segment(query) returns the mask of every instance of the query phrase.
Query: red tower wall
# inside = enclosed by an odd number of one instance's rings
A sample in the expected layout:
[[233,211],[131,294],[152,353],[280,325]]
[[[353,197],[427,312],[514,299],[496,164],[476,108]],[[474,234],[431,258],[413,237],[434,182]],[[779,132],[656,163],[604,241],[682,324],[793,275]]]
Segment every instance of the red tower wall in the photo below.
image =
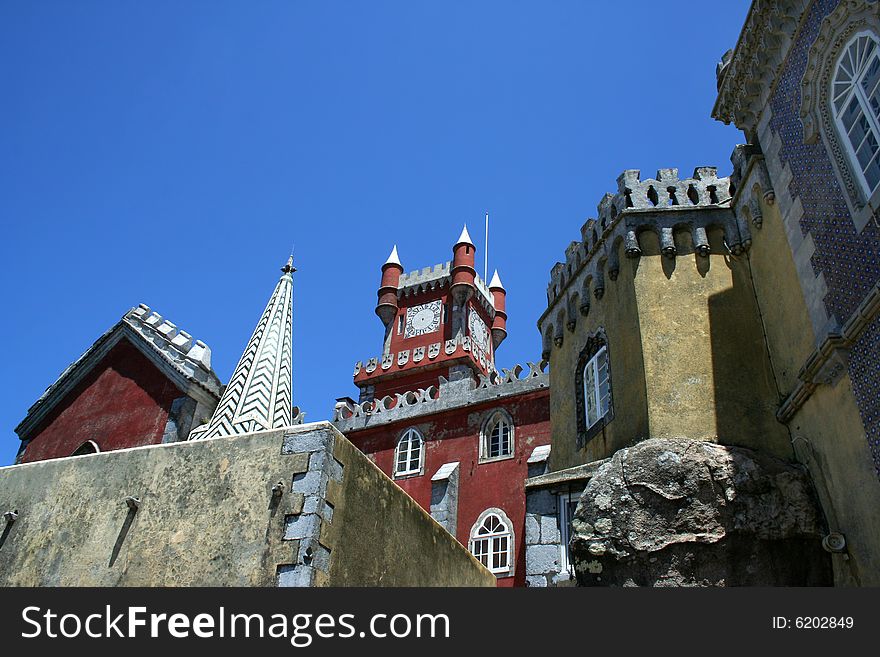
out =
[[21,459],[22,463],[69,456],[86,441],[93,440],[104,451],[154,444],[161,442],[173,400],[184,394],[155,365],[127,340],[121,340],[107,354],[52,411],[33,433]]
[[[498,586],[525,586],[525,503],[524,482],[528,475],[527,460],[536,446],[550,444],[550,421],[549,388],[480,404],[468,406],[375,428],[346,433],[347,437],[392,478],[396,442],[405,429],[416,427],[425,438],[425,457],[423,474],[394,479],[397,483],[423,507],[430,512],[432,482],[431,478],[444,463],[459,461],[459,487],[456,537],[463,545],[468,546],[471,528],[481,513],[492,506],[502,509],[512,521],[514,534],[514,576],[498,578]],[[479,458],[480,434],[483,422],[491,412],[502,407],[512,416],[514,427],[514,449],[512,458],[482,463]]]

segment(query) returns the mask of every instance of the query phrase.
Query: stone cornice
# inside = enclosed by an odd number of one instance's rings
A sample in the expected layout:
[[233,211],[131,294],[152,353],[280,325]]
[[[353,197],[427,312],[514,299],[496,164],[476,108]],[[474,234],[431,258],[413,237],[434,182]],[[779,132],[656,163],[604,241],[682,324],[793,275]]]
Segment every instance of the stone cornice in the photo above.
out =
[[730,61],[719,68],[719,88],[717,100],[711,112],[712,117],[727,124],[732,123],[747,133],[754,134],[762,110],[772,92],[780,68],[785,59],[810,4],[810,0],[754,0],[751,6]]

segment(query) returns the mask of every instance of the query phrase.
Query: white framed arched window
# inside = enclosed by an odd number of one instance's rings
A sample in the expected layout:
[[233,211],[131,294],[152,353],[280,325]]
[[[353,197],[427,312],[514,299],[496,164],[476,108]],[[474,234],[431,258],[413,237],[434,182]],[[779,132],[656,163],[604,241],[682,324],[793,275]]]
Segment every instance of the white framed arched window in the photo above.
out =
[[100,453],[100,449],[96,442],[92,440],[87,440],[76,449],[70,456],[78,456],[96,453]]
[[880,41],[872,31],[862,31],[855,34],[843,49],[837,61],[831,86],[830,100],[835,123],[855,174],[868,201],[880,190]]
[[501,509],[491,508],[484,511],[478,518],[471,530],[469,548],[472,553],[485,567],[498,576],[504,576],[513,575],[513,534],[511,522],[507,516]]
[[484,423],[481,433],[480,450],[480,461],[510,458],[514,455],[514,427],[512,419],[508,413],[503,410],[499,409],[492,412]]
[[405,476],[421,473],[424,460],[424,439],[418,430],[414,428],[409,428],[403,432],[397,443],[395,453],[394,476]]

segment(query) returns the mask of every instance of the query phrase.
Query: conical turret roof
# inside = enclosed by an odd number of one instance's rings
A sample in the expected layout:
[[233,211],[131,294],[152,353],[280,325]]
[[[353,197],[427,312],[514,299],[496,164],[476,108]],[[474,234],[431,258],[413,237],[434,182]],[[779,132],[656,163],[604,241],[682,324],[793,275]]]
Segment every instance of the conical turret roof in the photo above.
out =
[[462,232],[456,243],[456,246],[460,244],[469,244],[474,247],[474,244],[468,232],[466,223],[463,228]]
[[293,256],[289,257],[282,274],[206,429],[195,434],[195,438],[214,438],[288,426],[292,424],[292,320]]

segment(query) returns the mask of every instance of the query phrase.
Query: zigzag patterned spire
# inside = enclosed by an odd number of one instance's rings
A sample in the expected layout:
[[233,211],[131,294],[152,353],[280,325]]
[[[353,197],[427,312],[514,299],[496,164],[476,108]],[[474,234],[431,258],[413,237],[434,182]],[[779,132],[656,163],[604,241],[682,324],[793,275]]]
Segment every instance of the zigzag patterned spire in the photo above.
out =
[[283,274],[270,299],[206,429],[193,431],[189,439],[215,438],[228,435],[241,434],[292,425],[292,314],[293,256],[282,269]]

